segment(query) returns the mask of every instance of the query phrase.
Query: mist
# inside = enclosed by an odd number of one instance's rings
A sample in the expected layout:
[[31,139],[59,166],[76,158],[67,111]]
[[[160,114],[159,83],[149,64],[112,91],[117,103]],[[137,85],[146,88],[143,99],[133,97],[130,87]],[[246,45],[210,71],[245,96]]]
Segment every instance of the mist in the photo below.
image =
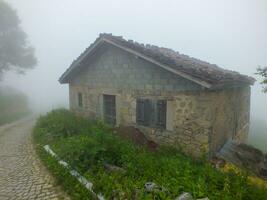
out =
[[44,0],[40,1],[32,0],[23,1],[19,0],[8,0],[11,6],[16,9],[22,23],[22,27],[27,34],[31,45],[35,47],[38,64],[34,70],[30,70],[24,75],[18,75],[11,72],[5,75],[1,84],[11,86],[23,92],[29,97],[32,109],[36,111],[46,111],[58,107],[68,107],[68,85],[60,85],[58,79],[71,63],[75,59],[98,37],[99,33],[104,32],[120,35],[127,39],[132,39],[141,43],[147,43],[159,46],[171,48],[182,53],[220,66],[224,68],[236,71],[259,79],[252,88],[251,105],[251,112],[252,118],[267,120],[267,94],[262,93],[262,86],[258,83],[262,80],[254,74],[258,66],[267,66],[267,28],[266,24],[267,18],[267,2],[263,0],[235,0],[215,1],[211,0],[163,1],[150,0],[144,1],[138,0],[132,1],[118,0],[108,1],[100,0],[96,1]]

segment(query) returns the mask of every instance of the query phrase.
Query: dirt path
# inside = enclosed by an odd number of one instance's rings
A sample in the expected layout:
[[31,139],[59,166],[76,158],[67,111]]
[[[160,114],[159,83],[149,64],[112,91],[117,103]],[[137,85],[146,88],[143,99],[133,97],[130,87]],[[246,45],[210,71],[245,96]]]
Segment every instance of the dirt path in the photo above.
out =
[[59,188],[55,186],[53,179],[47,171],[42,165],[35,152],[32,142],[31,131],[34,124],[34,119],[25,119],[12,124],[0,127],[0,200],[40,199],[69,199]]

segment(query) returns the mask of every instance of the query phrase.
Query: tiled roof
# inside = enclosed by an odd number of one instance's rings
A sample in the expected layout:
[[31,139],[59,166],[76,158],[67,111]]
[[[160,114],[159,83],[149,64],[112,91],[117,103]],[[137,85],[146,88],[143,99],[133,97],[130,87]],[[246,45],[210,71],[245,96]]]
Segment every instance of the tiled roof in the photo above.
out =
[[142,55],[174,70],[189,76],[197,80],[203,81],[211,85],[240,84],[252,84],[256,81],[254,78],[244,75],[234,71],[223,69],[214,64],[209,63],[186,55],[181,54],[171,49],[160,47],[153,45],[146,44],[146,45],[135,42],[132,40],[126,40],[119,36],[114,36],[110,34],[102,33],[96,40],[96,41],[87,48],[72,64],[68,70],[63,74],[59,81],[63,83],[66,76],[71,73],[76,64],[82,60],[86,57],[87,52],[91,49],[100,41],[107,41]]

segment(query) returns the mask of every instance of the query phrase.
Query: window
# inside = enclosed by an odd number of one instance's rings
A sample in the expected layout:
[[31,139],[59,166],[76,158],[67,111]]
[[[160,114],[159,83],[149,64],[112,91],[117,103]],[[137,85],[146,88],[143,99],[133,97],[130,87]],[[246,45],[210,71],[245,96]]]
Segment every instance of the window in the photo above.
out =
[[148,125],[150,124],[151,104],[150,100],[146,99],[138,99],[137,102],[137,112],[136,110],[137,116],[136,114],[137,119],[136,120],[138,124],[143,125]]
[[144,124],[145,122],[145,100],[143,99],[139,99],[137,100],[136,113],[136,120],[138,124]]
[[136,118],[137,124],[146,126],[155,127],[166,129],[166,103],[167,105],[166,100],[159,100],[141,99],[137,99],[136,114]]
[[78,105],[79,107],[83,107],[83,98],[82,93],[78,93]]
[[159,100],[157,101],[156,112],[157,112],[156,115],[156,124],[157,126],[165,129],[166,127],[166,100]]
[[116,125],[116,96],[112,95],[103,95],[103,100],[104,114],[104,118],[105,122],[106,122],[112,125]]

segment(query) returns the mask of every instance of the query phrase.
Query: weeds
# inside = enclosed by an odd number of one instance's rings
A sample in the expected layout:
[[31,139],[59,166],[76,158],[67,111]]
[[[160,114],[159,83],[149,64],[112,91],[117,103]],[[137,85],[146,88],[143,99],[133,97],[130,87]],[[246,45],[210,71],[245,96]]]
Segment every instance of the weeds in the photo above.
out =
[[[111,128],[101,122],[91,121],[80,117],[76,117],[68,111],[62,109],[53,111],[39,119],[34,130],[35,141],[40,145],[49,144],[60,157],[68,162],[86,177],[94,183],[95,191],[103,194],[108,199],[116,198],[121,199],[174,199],[184,191],[189,192],[196,198],[208,197],[211,199],[256,200],[266,199],[267,191],[263,188],[258,187],[249,183],[245,173],[237,173],[233,171],[225,172],[221,172],[214,169],[211,165],[204,161],[196,161],[182,154],[178,150],[168,147],[162,147],[156,152],[150,152],[144,147],[137,147],[129,141],[123,140],[114,134]],[[165,189],[149,193],[144,190],[144,184],[147,182],[153,182]],[[126,170],[126,173],[112,172],[106,171],[103,165],[105,163],[116,165]],[[70,194],[75,193],[76,197],[80,190],[75,191],[71,190]],[[67,183],[70,178],[65,176],[64,179]],[[84,197],[81,192],[80,199],[89,199]],[[71,184],[66,184],[65,189],[71,187]],[[52,171],[60,171],[56,166]],[[59,173],[60,179],[63,179]],[[47,156],[44,160],[48,160]]]

